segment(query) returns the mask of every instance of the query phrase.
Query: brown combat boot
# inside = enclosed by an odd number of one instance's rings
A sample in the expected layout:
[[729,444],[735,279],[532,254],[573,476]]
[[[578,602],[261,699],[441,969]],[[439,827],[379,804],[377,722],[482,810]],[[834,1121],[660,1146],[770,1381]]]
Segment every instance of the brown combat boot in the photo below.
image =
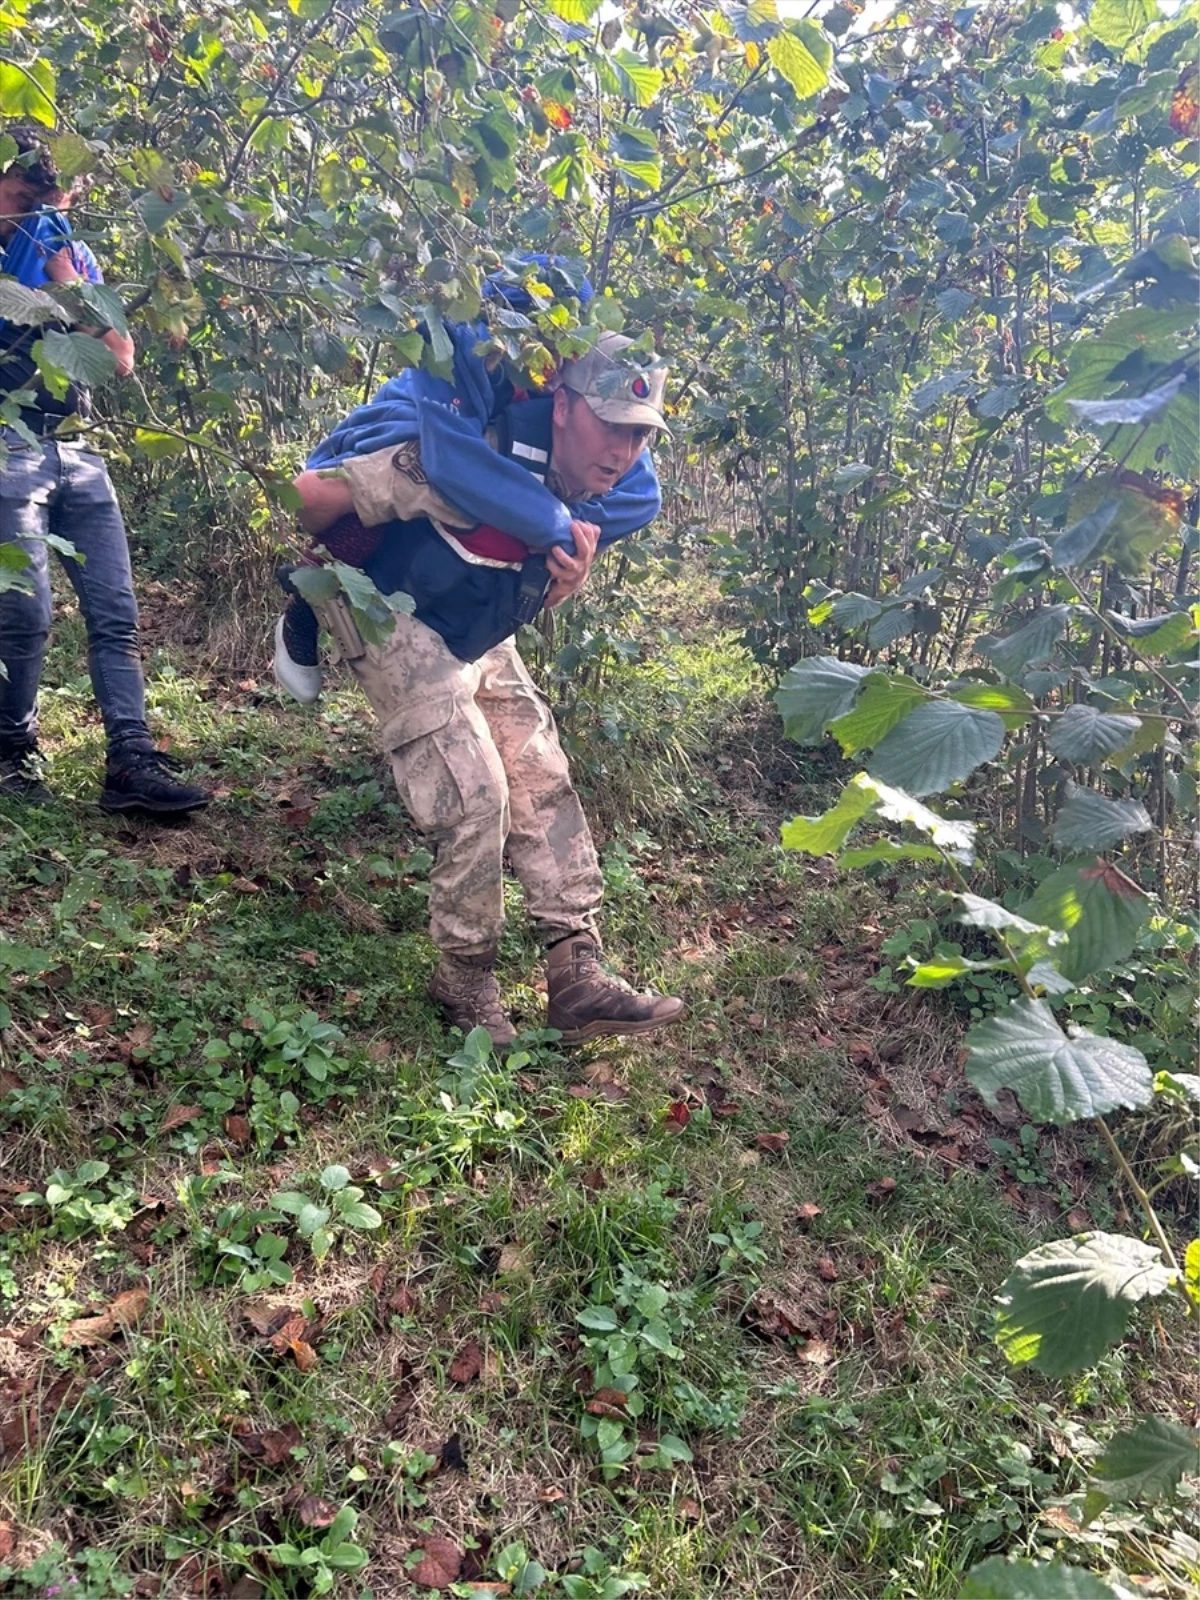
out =
[[676,997],[637,993],[630,985],[606,971],[601,964],[599,948],[593,938],[583,933],[555,943],[547,952],[548,1026],[561,1032],[564,1043],[578,1043],[602,1036],[647,1034],[678,1020],[685,1011],[684,1001]]
[[460,957],[442,954],[428,991],[449,1023],[467,1032],[478,1026],[485,1027],[496,1048],[506,1047],[515,1041],[517,1034],[502,1006],[499,988],[493,969],[494,956]]

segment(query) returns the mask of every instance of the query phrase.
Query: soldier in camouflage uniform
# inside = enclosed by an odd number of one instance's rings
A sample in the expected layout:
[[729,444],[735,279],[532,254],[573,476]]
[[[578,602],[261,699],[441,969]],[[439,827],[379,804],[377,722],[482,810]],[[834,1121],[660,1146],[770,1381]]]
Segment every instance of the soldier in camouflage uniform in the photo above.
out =
[[[547,950],[548,1024],[573,1043],[609,1034],[647,1034],[680,1018],[685,1008],[681,999],[637,992],[602,966],[597,925],[603,885],[595,848],[546,702],[520,659],[512,636],[516,625],[476,659],[465,660],[449,646],[441,620],[447,601],[423,594],[415,562],[404,578],[372,573],[384,593],[405,587],[417,600],[416,615],[397,615],[393,633],[382,647],[364,645],[340,600],[318,608],[376,712],[399,794],[435,851],[430,897],[431,935],[441,955],[430,991],[451,1022],[466,1029],[482,1024],[497,1045],[510,1044],[516,1034],[503,1008],[494,970],[503,922],[503,859],[507,851],[539,940]],[[663,423],[664,371],[641,372],[618,360],[629,341],[607,334],[596,350],[568,367],[548,409],[546,487],[569,507],[596,505],[649,461],[646,445]],[[301,519],[315,533],[352,507],[377,524],[390,512],[395,547],[427,525],[472,565],[466,575],[476,594],[485,568],[513,565],[469,551],[452,506],[429,484],[411,447],[361,458],[342,476],[305,472],[296,481],[307,508]],[[602,537],[599,526],[577,515],[569,525],[575,549],[553,548],[545,559],[549,579],[543,602],[552,608],[583,586]]]

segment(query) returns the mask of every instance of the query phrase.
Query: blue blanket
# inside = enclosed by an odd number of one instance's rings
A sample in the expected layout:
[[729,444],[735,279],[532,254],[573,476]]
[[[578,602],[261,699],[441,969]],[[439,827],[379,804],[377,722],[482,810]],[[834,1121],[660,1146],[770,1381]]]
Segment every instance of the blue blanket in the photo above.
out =
[[512,385],[472,352],[487,332],[485,324],[443,324],[453,346],[452,382],[411,367],[385,382],[372,400],[356,408],[311,454],[306,465],[312,469],[331,467],[346,459],[419,438],[423,468],[438,491],[472,517],[510,533],[534,549],[573,548],[569,527],[574,517],[596,523],[601,528],[601,549],[649,524],[661,509],[661,492],[649,452],[644,452],[612,489],[601,497],[565,505],[517,462],[496,453],[486,442],[483,431],[512,397]]

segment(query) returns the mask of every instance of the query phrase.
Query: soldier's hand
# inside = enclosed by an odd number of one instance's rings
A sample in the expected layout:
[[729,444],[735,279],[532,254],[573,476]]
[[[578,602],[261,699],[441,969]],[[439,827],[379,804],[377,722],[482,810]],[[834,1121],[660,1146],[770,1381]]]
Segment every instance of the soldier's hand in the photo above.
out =
[[547,567],[552,579],[545,603],[548,608],[553,608],[581,588],[587,577],[596,554],[600,533],[599,526],[575,519],[569,527],[575,544],[575,552],[572,556],[556,546],[547,556]]

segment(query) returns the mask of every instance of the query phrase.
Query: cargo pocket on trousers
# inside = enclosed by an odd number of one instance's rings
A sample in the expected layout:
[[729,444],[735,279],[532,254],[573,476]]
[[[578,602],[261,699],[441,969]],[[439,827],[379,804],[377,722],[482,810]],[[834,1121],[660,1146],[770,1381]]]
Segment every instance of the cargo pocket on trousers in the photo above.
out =
[[497,751],[482,739],[469,718],[453,698],[438,698],[407,707],[384,727],[384,746],[389,754],[397,787],[414,823],[425,833],[440,834],[452,829],[469,817],[482,817],[502,809],[506,800],[506,781]]

